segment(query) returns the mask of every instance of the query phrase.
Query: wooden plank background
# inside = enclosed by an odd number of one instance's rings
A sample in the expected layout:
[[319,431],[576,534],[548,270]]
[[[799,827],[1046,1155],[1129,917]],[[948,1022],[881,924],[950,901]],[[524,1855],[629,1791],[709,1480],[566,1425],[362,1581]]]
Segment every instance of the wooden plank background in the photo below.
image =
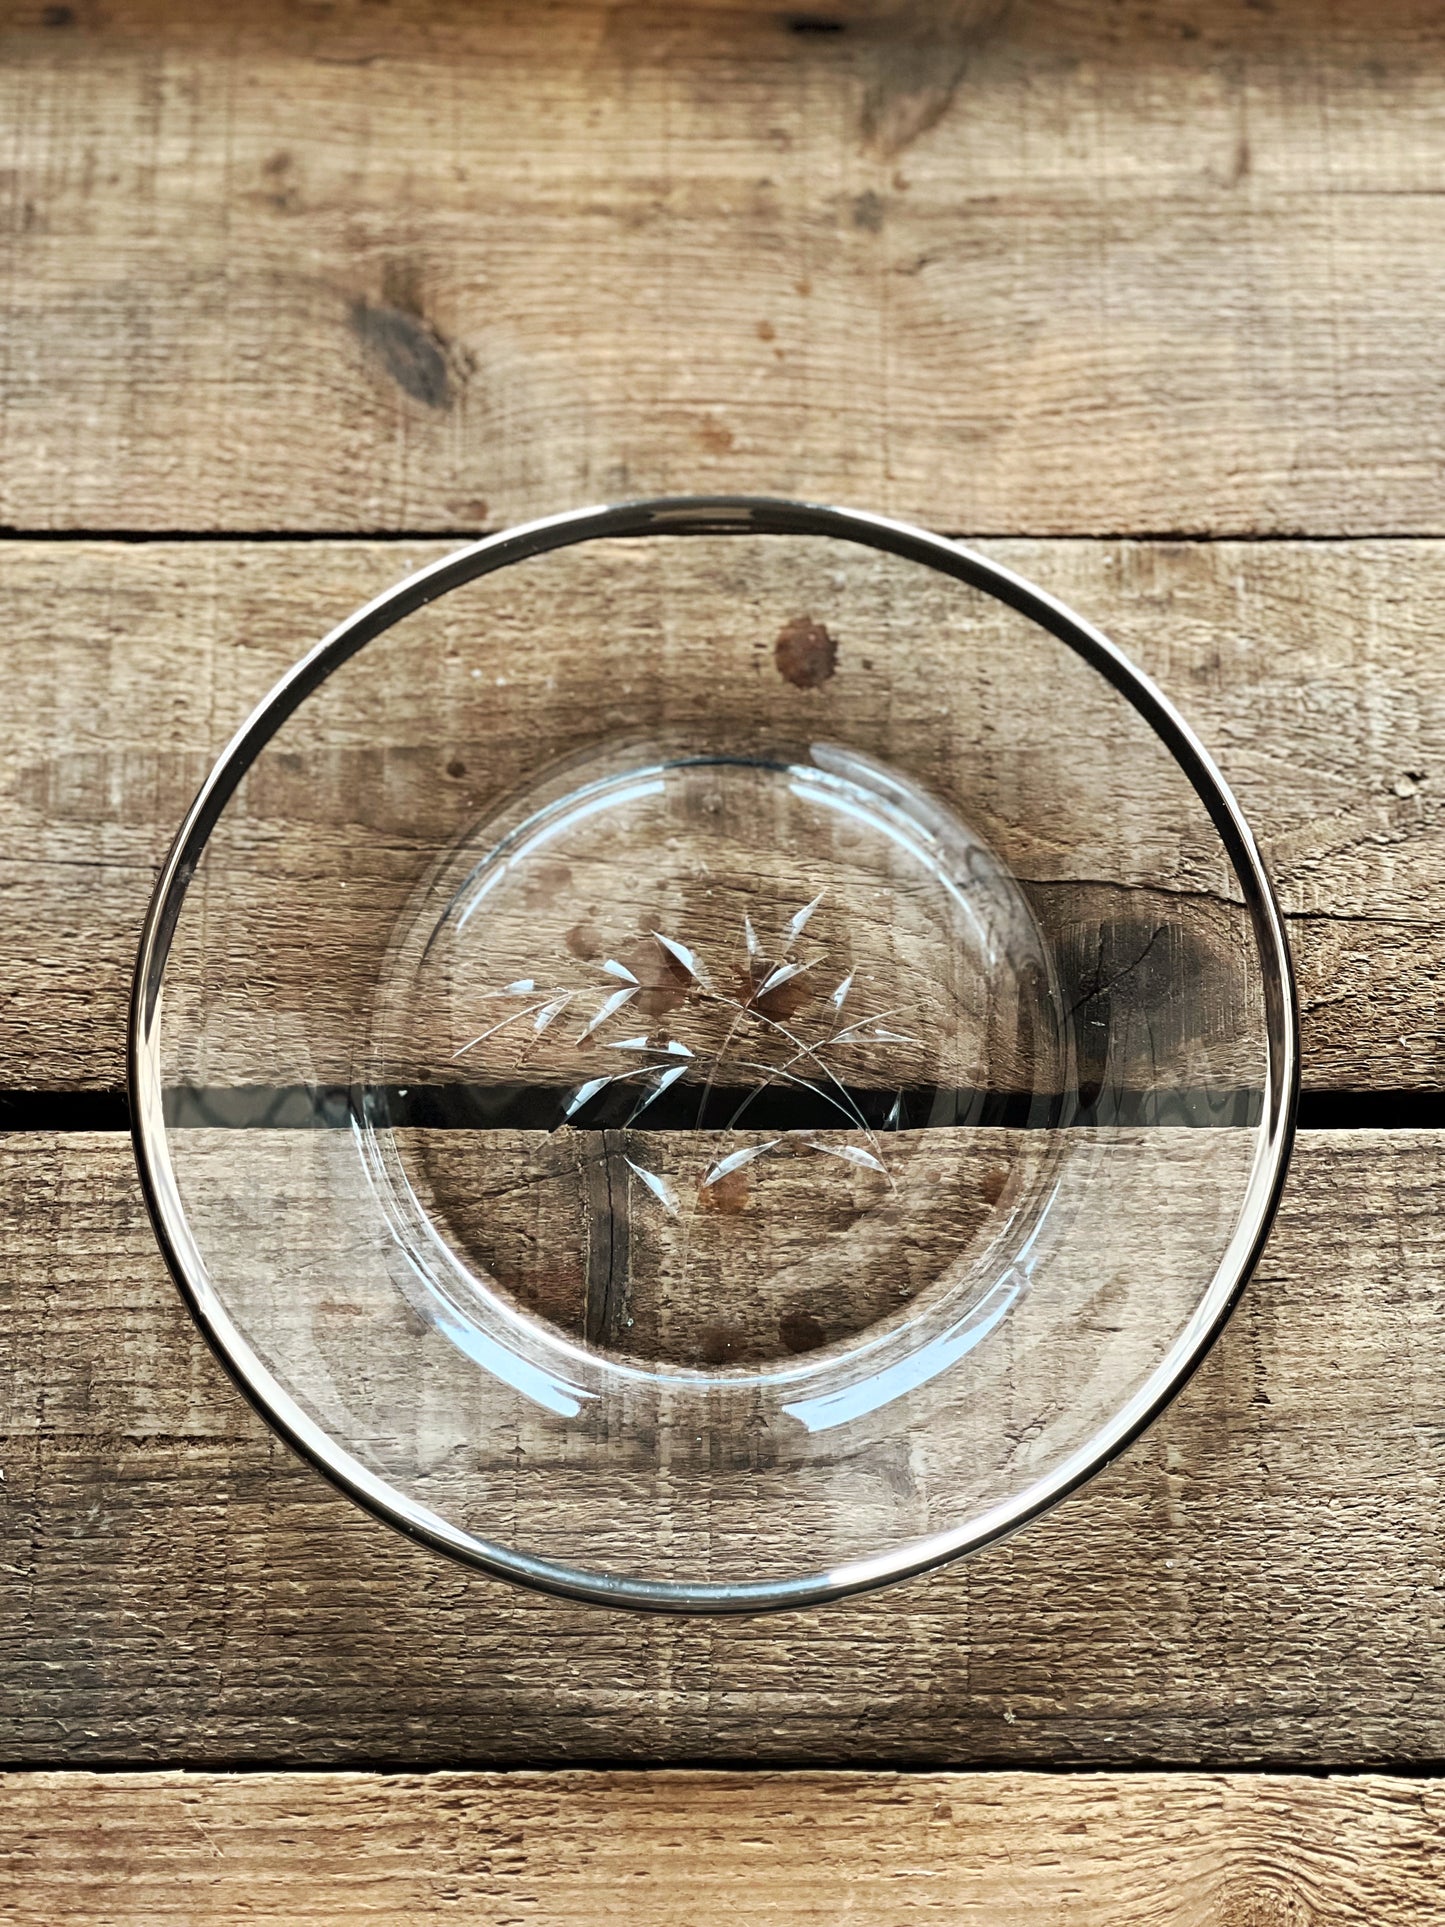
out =
[[0,1782],[0,1876],[17,1896],[13,1927],[183,1922],[198,1927],[235,1920],[234,1895],[244,1889],[247,1921],[261,1927],[384,1922],[393,1927],[450,1918],[635,1923],[640,1927],[719,1916],[755,1927],[861,1919],[885,1927],[912,1921],[998,1927],[1045,1920],[1130,1923],[1132,1927],[1192,1927],[1199,1921],[1407,1927],[1438,1916],[1439,1786],[1378,1778],[1080,1776],[1061,1782],[1020,1774],[562,1774],[310,1777],[302,1792],[295,1776],[40,1775]]
[[0,117],[11,175],[0,516],[24,528],[459,530],[586,500],[684,489],[754,489],[867,504],[955,531],[1445,533],[1445,464],[1427,424],[1442,407],[1438,331],[1442,76],[1432,0],[1325,6],[1317,0],[1124,0],[854,0],[835,6],[367,4],[190,9],[159,0],[73,0],[12,10]]
[[[1301,986],[1305,1083],[1310,1090],[1430,1088],[1445,1037],[1436,989],[1445,961],[1445,928],[1430,906],[1445,887],[1441,762],[1445,747],[1445,544],[1432,541],[1149,543],[994,540],[989,551],[1097,615],[1178,700],[1221,760],[1262,842],[1285,907]],[[124,1014],[136,937],[156,865],[219,745],[298,653],[364,599],[447,545],[396,542],[55,544],[16,541],[6,548],[0,602],[13,721],[0,798],[9,834],[0,855],[0,968],[7,991],[5,1084],[24,1089],[103,1089],[123,1082]],[[617,703],[613,661],[592,637],[585,608],[566,630],[510,639],[507,704],[487,720],[517,741],[544,720],[558,737],[585,741]],[[855,650],[845,646],[833,681],[805,696],[770,678],[809,723],[844,740],[878,698]],[[1040,679],[1025,691],[1041,740],[1066,746],[1075,723],[1068,692]],[[418,776],[445,789],[449,747],[435,740]],[[707,691],[703,622],[696,667],[673,674]]]
[[167,1280],[129,1173],[129,1146],[115,1134],[30,1136],[0,1145],[4,1494],[10,1534],[0,1581],[0,1702],[8,1763],[445,1766],[571,1760],[1033,1765],[1422,1765],[1445,1756],[1445,1675],[1438,1520],[1445,1458],[1437,1392],[1445,1359],[1445,1147],[1432,1132],[1330,1133],[1303,1138],[1279,1228],[1240,1307],[1198,1375],[1136,1446],[1080,1493],[1011,1540],[909,1585],[807,1613],[724,1621],[652,1619],[552,1601],[468,1573],[379,1529],[276,1442],[222,1377]]
[[[153,870],[197,780],[246,707],[339,614],[462,534],[587,500],[673,489],[752,489],[857,502],[970,536],[1096,617],[1182,702],[1240,794],[1278,879],[1301,975],[1306,1086],[1339,1122],[1439,1123],[1445,481],[1445,36],[1431,0],[888,0],[507,6],[487,0],[269,0],[213,11],[165,0],[0,4],[0,620],[9,730],[0,778],[0,1144],[0,1764],[0,1913],[17,1921],[558,1919],[760,1920],[1417,1921],[1438,1912],[1442,1675],[1441,1138],[1433,1128],[1307,1132],[1267,1257],[1221,1343],[1174,1406],[1116,1466],[1016,1539],[912,1585],[813,1614],[731,1623],[648,1621],[543,1600],[468,1575],[369,1523],[265,1434],[202,1347],[157,1258],[120,1134],[34,1126],[94,1122],[122,1075],[125,980]],[[864,700],[845,652],[821,705],[844,723]],[[617,1764],[753,1767],[736,1775],[615,1773]],[[1031,690],[1044,733],[1068,722]]]

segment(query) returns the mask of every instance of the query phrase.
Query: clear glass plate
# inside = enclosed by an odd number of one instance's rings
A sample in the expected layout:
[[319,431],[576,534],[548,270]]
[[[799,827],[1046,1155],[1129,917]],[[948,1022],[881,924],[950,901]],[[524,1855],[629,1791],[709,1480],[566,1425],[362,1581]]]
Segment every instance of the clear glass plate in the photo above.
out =
[[199,796],[160,879],[138,962],[131,1059],[137,1154],[162,1247],[203,1328],[248,1394],[280,1431],[367,1507],[448,1552],[521,1580],[591,1599],[667,1609],[746,1609],[832,1598],[936,1563],[1007,1531],[1077,1484],[1139,1430],[1197,1362],[1255,1261],[1284,1176],[1297,1086],[1296,1014],[1283,930],[1252,838],[1217,771],[1173,708],[1092,628],[1006,570],[941,539],[875,517],[785,503],[708,499],[579,512],[489,538],[418,573],[342,624],[280,684],[233,742]]

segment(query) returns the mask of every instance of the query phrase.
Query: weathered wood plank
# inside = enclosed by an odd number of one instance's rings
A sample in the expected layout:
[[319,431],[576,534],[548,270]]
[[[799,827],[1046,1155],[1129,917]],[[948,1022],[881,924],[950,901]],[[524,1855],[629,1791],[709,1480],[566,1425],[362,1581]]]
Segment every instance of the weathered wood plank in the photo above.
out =
[[[892,1180],[817,1156],[794,1136],[746,1167],[718,1217],[697,1198],[698,1133],[632,1133],[633,1166],[671,1177],[679,1216],[670,1218],[620,1159],[600,1197],[578,1198],[585,1133],[400,1132],[390,1148],[391,1181],[418,1200],[413,1269],[397,1261],[393,1229],[348,1131],[176,1131],[171,1165],[203,1260],[259,1357],[321,1425],[341,1428],[362,1461],[387,1470],[401,1491],[474,1532],[594,1570],[715,1583],[814,1572],[977,1516],[1059,1463],[1145,1381],[1196,1308],[1227,1243],[1254,1149],[1252,1132],[1226,1129],[1025,1131],[952,1129],[878,1139]],[[909,1433],[854,1426],[837,1451],[815,1449],[793,1398],[718,1394],[703,1407],[613,1386],[588,1420],[564,1427],[437,1332],[487,1326],[475,1279],[624,1354],[698,1367],[795,1360],[860,1334],[876,1345],[906,1326],[916,1358],[928,1332],[943,1342],[1013,1289],[1006,1270],[1027,1249],[1037,1263],[999,1338],[972,1351],[965,1391],[890,1407]],[[454,1310],[444,1314],[418,1273],[435,1275]],[[816,1381],[793,1396],[821,1402]]]
[[1090,1486],[1012,1540],[924,1580],[812,1614],[732,1622],[660,1622],[557,1603],[472,1576],[370,1522],[288,1455],[226,1384],[163,1276],[120,1137],[27,1137],[0,1145],[3,1551],[0,1561],[0,1757],[12,1763],[496,1764],[555,1760],[1077,1764],[1429,1761],[1445,1756],[1445,1640],[1442,1636],[1439,1388],[1445,1281],[1445,1147],[1432,1135],[1351,1133],[1304,1137],[1276,1235],[1229,1328],[1194,1380],[1143,1440]]
[[1439,1781],[1203,1775],[551,1773],[397,1776],[264,1773],[232,1777],[161,1772],[142,1774],[45,1773],[0,1779],[0,1900],[13,1927],[120,1927],[131,1922],[302,1927],[383,1921],[398,1927],[465,1916],[471,1922],[687,1924],[709,1916],[786,1927],[857,1917],[871,1922],[1070,1923],[1072,1927],[1186,1927],[1205,1920],[1413,1927],[1438,1913],[1438,1868],[1445,1841],[1445,1794]]
[[[1286,907],[1302,985],[1306,1083],[1321,1088],[1428,1086],[1439,1080],[1442,935],[1431,905],[1445,885],[1437,772],[1445,739],[1445,669],[1435,642],[1445,622],[1445,552],[1438,543],[1157,544],[1009,541],[988,547],[1100,619],[1179,700],[1217,754],[1263,840]],[[6,1086],[107,1088],[121,1081],[128,974],[154,868],[210,760],[238,721],[312,638],[438,545],[325,543],[289,544],[8,545],[0,588],[12,737],[0,779],[0,1049]],[[371,681],[404,746],[378,771],[362,724],[300,774],[256,783],[254,811],[266,836],[299,824],[336,867],[396,826],[396,852],[351,881],[395,914],[409,810],[436,836],[553,753],[659,720],[708,721],[720,707],[735,720],[872,747],[946,785],[980,728],[976,709],[938,701],[937,680],[957,671],[959,645],[935,629],[927,601],[886,611],[839,592],[837,672],[819,688],[795,689],[773,664],[774,619],[791,604],[787,582],[757,591],[755,610],[701,586],[658,639],[650,673],[634,660],[626,627],[597,623],[592,602],[554,598],[535,626],[512,618],[489,630],[446,602]],[[1013,654],[1019,685],[994,697],[1008,728],[987,738],[1004,803],[1036,769],[1068,772],[1079,730],[1079,693]],[[263,850],[254,885],[277,918],[295,918],[298,896]],[[1024,865],[1047,878],[1050,852],[1022,850]],[[1120,767],[1131,810],[1146,779]],[[875,661],[874,640],[898,651]]]
[[721,486],[861,501],[948,527],[1043,531],[1438,532],[1445,528],[1445,465],[1427,432],[1443,407],[1438,197],[1445,182],[1445,60],[1430,0],[1330,10],[1302,0],[1251,10],[1225,0],[1099,8],[1061,0],[853,0],[827,11],[836,32],[795,32],[786,8],[334,6],[321,16],[276,0],[220,13],[149,0],[8,9],[0,83],[9,236],[0,288],[3,520],[18,527],[462,529],[599,497]]

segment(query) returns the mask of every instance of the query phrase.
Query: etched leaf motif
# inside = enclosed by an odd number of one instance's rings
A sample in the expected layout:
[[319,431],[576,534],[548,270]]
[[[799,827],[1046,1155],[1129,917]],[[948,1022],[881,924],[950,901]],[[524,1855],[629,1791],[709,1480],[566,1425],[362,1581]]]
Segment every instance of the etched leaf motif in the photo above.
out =
[[638,987],[635,983],[610,994],[584,1028],[577,1041],[583,1041],[604,1025],[614,1015],[637,995]]
[[628,1167],[642,1182],[670,1216],[677,1217],[680,1211],[679,1201],[674,1187],[662,1176],[645,1168],[629,1157],[624,1160]]
[[608,1046],[612,1049],[622,1051],[647,1051],[658,1052],[675,1057],[691,1058],[695,1055],[689,1048],[678,1040],[670,1040],[664,1044],[651,1041],[646,1035],[641,1035],[617,1041]]
[[686,1065],[677,1065],[662,1072],[634,1109],[628,1120],[629,1127],[652,1102],[684,1075],[686,1070]]
[[758,988],[755,994],[758,998],[762,998],[803,973],[813,966],[808,962],[789,962],[778,966],[768,973]]
[[850,1144],[836,1145],[809,1139],[809,1149],[832,1156],[864,1168],[886,1173],[886,1168],[880,1158],[862,1147]]
[[[607,1049],[634,1058],[634,1064],[584,1080],[562,1102],[560,1123],[571,1124],[600,1095],[615,1088],[637,1095],[620,1128],[648,1130],[651,1106],[692,1074],[697,1128],[746,1131],[749,1112],[777,1090],[804,1095],[817,1112],[832,1114],[829,1129],[844,1141],[823,1140],[811,1129],[790,1129],[710,1158],[692,1181],[698,1197],[729,1175],[789,1146],[883,1176],[896,1191],[880,1138],[904,1126],[904,1092],[900,1087],[882,1124],[871,1126],[859,1101],[860,1067],[878,1046],[920,1046],[920,1039],[890,1025],[903,1007],[876,1008],[842,1023],[844,1007],[866,1000],[857,967],[847,968],[831,989],[807,987],[830,963],[828,947],[812,930],[827,893],[819,891],[782,924],[781,954],[768,955],[750,910],[742,914],[740,940],[732,959],[705,958],[699,946],[659,929],[645,931],[688,980],[678,1021],[692,1041],[648,1028],[608,1037],[608,1026],[623,1016],[635,1027],[640,1010],[632,1008],[647,986],[632,967],[613,955],[594,967],[609,984],[574,1041],[580,1045],[597,1036]],[[604,987],[594,975],[590,985],[518,978],[482,999],[504,998],[517,1006],[486,1024],[453,1054],[460,1059],[484,1041],[505,1033],[515,1041],[515,1065],[520,1066],[565,1012],[580,1003],[585,1009]],[[676,1185],[629,1152],[624,1158],[649,1197],[672,1217],[682,1210]],[[714,1090],[729,1092],[729,1115],[722,1121],[707,1112]],[[740,1102],[735,1089],[739,1072],[748,1080]],[[720,987],[731,978],[740,986],[735,995]],[[834,1060],[849,1066],[845,1079]]]
[[788,926],[788,949],[797,940],[822,902],[825,893],[821,892],[794,914]]
[[615,1080],[611,1077],[603,1076],[585,1082],[573,1092],[564,1109],[564,1117],[569,1119],[587,1103]]
[[703,1187],[710,1187],[729,1174],[744,1167],[776,1147],[782,1140],[776,1137],[762,1144],[744,1147],[717,1160],[709,1167],[702,1181]]
[[484,1029],[453,1053],[452,1062],[463,1056],[482,1042],[515,1024],[519,1019],[533,1014],[536,1006],[512,1012],[494,1024]]
[[692,949],[688,946],[660,932],[653,931],[654,938],[697,982],[705,987],[710,987],[710,979]]

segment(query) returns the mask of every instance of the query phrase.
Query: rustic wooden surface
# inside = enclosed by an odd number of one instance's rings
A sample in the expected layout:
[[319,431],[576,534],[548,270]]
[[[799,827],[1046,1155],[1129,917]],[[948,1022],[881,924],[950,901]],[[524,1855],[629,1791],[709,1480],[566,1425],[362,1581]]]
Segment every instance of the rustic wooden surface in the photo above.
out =
[[0,1883],[13,1927],[248,1924],[253,1927],[531,1920],[683,1927],[712,1916],[764,1927],[861,1919],[882,1927],[910,1921],[1008,1927],[1027,1922],[1089,1927],[1274,1927],[1301,1921],[1316,1927],[1412,1927],[1438,1916],[1438,1853],[1445,1806],[1439,1785],[1360,1776],[1318,1780],[1269,1775],[1243,1781],[1206,1775],[838,1774],[563,1774],[360,1776],[37,1775],[0,1781]]
[[[1437,770],[1445,738],[1445,545],[1432,542],[1189,544],[993,541],[988,550],[1094,615],[1178,699],[1221,761],[1263,843],[1286,909],[1302,989],[1305,1084],[1313,1089],[1427,1088],[1437,1081],[1443,1034],[1437,992],[1445,945],[1432,903],[1445,885]],[[6,1084],[23,1089],[111,1088],[123,1080],[125,1003],[136,938],[155,869],[199,780],[233,729],[301,650],[362,601],[446,544],[8,544],[0,582],[13,736],[0,776],[5,842],[0,851],[0,961]],[[457,738],[486,737],[505,777],[545,726],[550,745],[584,744],[628,709],[619,684],[634,675],[576,610],[539,630],[507,632],[503,691],[479,706],[467,677],[447,737],[430,743],[418,722],[407,795],[456,791]],[[767,661],[754,712],[836,735],[879,726],[877,677],[862,666],[867,653],[845,629],[836,676],[818,690],[791,689]],[[913,746],[937,728],[925,629],[893,715]],[[1041,674],[1026,706],[1042,743],[1065,755],[1075,721],[1066,699]],[[707,701],[706,622],[698,621],[668,656],[673,687]],[[343,760],[332,771],[340,795],[356,796],[358,769]],[[931,760],[947,775],[947,739],[939,739]],[[280,795],[277,811],[300,815],[295,798]]]
[[[302,647],[365,596],[462,534],[584,500],[673,489],[751,489],[852,501],[967,534],[1099,619],[1179,699],[1237,788],[1278,880],[1302,977],[1306,1086],[1339,1094],[1439,1091],[1444,477],[1440,448],[1445,42],[1431,1],[877,0],[505,6],[446,0],[184,9],[171,0],[29,0],[0,8],[0,619],[10,736],[0,767],[0,1089],[80,1095],[120,1083],[125,982],[151,874],[191,791],[237,719]],[[911,1586],[811,1615],[723,1624],[645,1621],[547,1602],[470,1576],[372,1526],[266,1434],[202,1348],[161,1268],[119,1136],[33,1132],[0,1143],[0,1760],[20,1768],[662,1763],[987,1765],[991,1773],[377,1778],[18,1773],[0,1788],[0,1913],[20,1921],[517,1918],[1189,1921],[1418,1921],[1438,1913],[1439,1781],[1144,1773],[1148,1765],[1434,1768],[1443,1757],[1440,1137],[1397,1130],[1305,1136],[1275,1240],[1222,1341],[1172,1409],[1099,1480],[1012,1541]],[[510,733],[586,727],[611,666],[572,637],[558,707],[539,706],[551,665],[521,647]],[[845,636],[834,681],[797,699],[809,715],[856,727],[873,699]],[[1044,739],[1070,719],[1029,689]]]
[[[463,530],[579,501],[714,485],[856,501],[959,530],[1445,533],[1445,466],[1428,425],[1442,409],[1438,195],[1445,182],[1445,73],[1433,0],[1326,6],[1318,0],[1125,0],[849,0],[835,7],[390,5],[177,7],[172,0],[29,0],[10,9],[2,87],[10,232],[3,278],[0,517],[20,527]],[[793,31],[796,14],[833,21],[838,32]]]
[[1302,1140],[1279,1228],[1238,1311],[1198,1375],[1143,1439],[1091,1485],[1011,1540],[924,1580],[807,1614],[724,1622],[653,1620],[549,1601],[469,1574],[373,1525],[266,1433],[200,1343],[155,1251],[120,1136],[11,1138],[0,1149],[4,1515],[10,1522],[0,1578],[0,1757],[12,1764],[496,1764],[570,1760],[1081,1765],[1431,1762],[1445,1756],[1445,1641],[1442,1637],[1439,1382],[1445,1363],[1445,1233],[1438,1207],[1445,1147],[1432,1133],[1312,1133]]

